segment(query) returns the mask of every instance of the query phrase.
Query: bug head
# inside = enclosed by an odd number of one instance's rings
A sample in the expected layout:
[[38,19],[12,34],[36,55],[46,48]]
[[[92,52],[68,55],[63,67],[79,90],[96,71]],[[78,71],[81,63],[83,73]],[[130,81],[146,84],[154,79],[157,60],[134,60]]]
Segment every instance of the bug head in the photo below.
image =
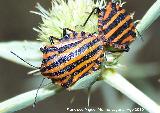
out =
[[45,47],[41,47],[40,50],[43,54],[54,51],[57,51],[59,49],[57,47],[53,46],[43,46]]

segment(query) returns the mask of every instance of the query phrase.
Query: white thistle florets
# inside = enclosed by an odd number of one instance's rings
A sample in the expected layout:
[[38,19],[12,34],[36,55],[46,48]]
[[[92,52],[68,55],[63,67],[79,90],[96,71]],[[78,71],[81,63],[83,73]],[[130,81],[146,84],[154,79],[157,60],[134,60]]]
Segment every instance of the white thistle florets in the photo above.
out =
[[97,32],[97,24],[98,16],[96,15],[92,15],[92,18],[90,18],[86,26],[82,28],[81,25],[83,25],[88,16],[94,7],[102,7],[106,4],[105,0],[104,0],[93,2],[93,0],[68,0],[68,2],[66,2],[63,0],[54,0],[56,1],[52,1],[52,8],[48,11],[43,8],[40,4],[37,4],[36,8],[40,11],[39,12],[31,11],[33,13],[40,15],[42,19],[42,23],[40,23],[39,27],[33,29],[35,30],[39,33],[39,37],[38,40],[40,40],[44,42],[49,42],[48,37],[53,36],[58,38],[62,38],[62,29],[65,28],[69,28],[78,32],[83,31],[92,33]]

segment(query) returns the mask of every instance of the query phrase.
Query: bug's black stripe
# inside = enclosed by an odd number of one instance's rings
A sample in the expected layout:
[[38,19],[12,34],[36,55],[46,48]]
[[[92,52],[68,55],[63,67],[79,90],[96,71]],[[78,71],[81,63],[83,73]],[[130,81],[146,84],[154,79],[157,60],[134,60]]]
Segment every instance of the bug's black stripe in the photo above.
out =
[[103,49],[103,48],[101,45],[99,46],[94,50],[79,60],[75,62],[71,63],[73,64],[68,65],[64,68],[58,71],[53,73],[50,73],[47,75],[52,76],[57,76],[61,74],[63,74],[68,71],[69,72],[70,71],[83,62],[87,60],[93,56],[98,53],[98,51]]
[[109,36],[109,41],[112,41],[121,34],[124,30],[128,28],[132,22],[131,18],[130,20],[129,20],[124,24],[120,27],[119,27],[117,31],[112,34],[110,38]]
[[82,31],[81,34],[82,37],[84,37],[86,33]]
[[[84,40],[79,40],[81,41],[77,41],[77,42],[65,45],[62,47],[61,47],[57,50],[59,54],[62,53],[68,49],[72,48],[76,46]],[[46,63],[50,60],[54,58],[56,55],[55,53],[54,55],[47,57],[49,58],[43,59],[42,63]],[[47,48],[48,50],[48,52],[46,53],[52,52],[52,46],[51,48]],[[46,49],[46,51],[47,51],[47,50]]]
[[[116,4],[115,3],[112,3],[111,7],[112,5],[112,10],[108,17],[108,19],[107,17],[105,21],[103,21],[103,25],[107,24],[115,14],[117,14]],[[107,10],[104,11],[107,12]],[[119,11],[120,11],[120,10],[119,9]]]
[[76,56],[80,55],[82,53],[90,47],[91,47],[99,41],[99,39],[97,38],[88,43],[83,46],[77,50],[72,52],[69,54],[62,57],[57,61],[53,62],[50,66],[45,67],[41,69],[41,72],[44,72],[48,69],[49,70],[60,65],[65,62],[70,60]]
[[50,47],[46,47],[46,45],[43,49],[41,46],[40,50],[45,54],[51,51],[58,51],[58,48],[54,46]]
[[90,74],[88,73],[84,73],[83,75],[78,78],[80,79]]
[[58,55],[56,54],[53,55],[48,57],[47,59],[43,59],[42,62],[42,66],[45,62],[46,64],[49,60],[54,59],[55,55],[56,56]]
[[[87,64],[82,67],[78,70],[77,70],[71,74],[71,76],[72,78],[78,74],[85,69],[88,65],[92,63],[93,62],[91,62]],[[66,76],[62,78],[58,78],[54,80],[56,81],[62,81],[66,79],[68,77]],[[69,76],[69,75],[68,74],[68,76]]]
[[74,77],[70,77],[68,81],[65,83],[60,85],[63,86],[61,87],[67,88],[72,84],[73,78]]
[[[86,64],[88,65],[83,66],[83,67],[72,74],[70,79],[64,84],[62,84],[62,87],[66,87],[67,89],[72,83],[73,85],[73,80],[74,76],[78,75],[79,73],[83,71],[86,67],[90,65],[91,63]],[[79,77],[79,79],[84,77],[85,76],[86,76],[90,73],[87,72],[83,74]]]
[[70,75],[73,77],[77,75],[81,72],[93,62],[91,62],[87,64],[82,67],[78,70],[77,70],[73,73]]
[[99,65],[101,65],[102,62],[101,62],[97,60],[95,60],[95,63]]
[[92,68],[93,71],[96,71],[100,68],[93,67]]
[[132,37],[136,37],[136,33],[134,31],[130,30],[129,32],[124,35],[122,35],[124,36],[115,43],[120,44],[121,44],[123,40],[127,38],[127,37],[131,35]]
[[98,23],[102,23],[104,14],[105,14],[105,9],[104,8],[100,10],[98,17]]
[[103,27],[103,19],[104,11],[103,10],[105,9],[101,9],[100,14],[98,16],[98,24],[102,24],[100,25],[98,25],[98,30],[100,36],[103,32],[102,33]]
[[126,18],[127,14],[128,13],[121,13],[113,22],[113,23],[108,26],[109,27],[104,30],[104,34],[106,34],[111,30],[115,28],[118,24]]
[[68,44],[67,44],[62,47],[58,48],[53,46],[54,47],[44,48],[46,54],[47,53],[54,51],[59,51],[57,52],[61,53],[68,49],[72,47],[74,47],[81,42],[83,41],[81,40],[76,42]]
[[68,44],[64,46],[59,48],[58,52],[60,53],[58,54],[62,53],[68,49],[72,48],[76,46],[84,40],[79,40],[81,41],[78,41],[74,43]]

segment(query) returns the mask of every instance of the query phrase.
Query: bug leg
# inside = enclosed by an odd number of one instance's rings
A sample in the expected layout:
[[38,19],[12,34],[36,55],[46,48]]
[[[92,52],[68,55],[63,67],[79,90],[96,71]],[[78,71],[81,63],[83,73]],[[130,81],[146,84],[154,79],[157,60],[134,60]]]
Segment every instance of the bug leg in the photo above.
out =
[[121,45],[117,44],[113,44],[113,48],[114,48],[118,50],[109,51],[113,53],[116,52],[128,52],[130,48],[129,48],[128,44],[119,44]]
[[[86,20],[82,26],[83,28],[85,26],[90,18],[94,12],[97,13],[97,15],[100,11],[99,7],[95,7],[89,15]],[[96,11],[97,12],[95,12],[95,11]]]
[[50,36],[49,39],[52,46],[54,44],[53,37],[54,36]]
[[94,35],[98,33],[94,32],[91,34]]
[[33,109],[36,105],[37,99],[39,89],[40,89],[45,79],[46,78],[43,78],[38,88],[36,93],[35,98],[33,105]]
[[49,38],[51,45],[55,44],[54,43],[53,39],[54,40],[58,40],[59,42],[59,39],[55,37],[51,36]]
[[104,53],[104,57],[105,61],[109,60],[107,59],[107,55],[108,51],[105,51]]

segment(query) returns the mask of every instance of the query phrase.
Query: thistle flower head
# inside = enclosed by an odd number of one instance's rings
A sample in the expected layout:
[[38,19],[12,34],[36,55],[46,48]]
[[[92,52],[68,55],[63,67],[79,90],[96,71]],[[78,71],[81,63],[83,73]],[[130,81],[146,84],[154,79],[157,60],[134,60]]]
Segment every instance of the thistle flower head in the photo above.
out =
[[62,35],[63,28],[69,28],[78,32],[83,31],[92,33],[97,32],[97,22],[98,18],[97,15],[92,15],[92,18],[89,19],[86,26],[82,27],[88,16],[94,7],[102,7],[106,4],[105,0],[104,0],[93,2],[93,0],[68,0],[68,2],[66,2],[63,0],[54,0],[56,1],[52,1],[52,8],[48,11],[43,8],[40,4],[37,4],[36,8],[40,11],[38,12],[30,11],[33,13],[40,15],[42,19],[42,23],[40,23],[39,27],[33,29],[35,30],[39,33],[39,37],[38,40],[40,40],[44,42],[49,42],[48,37],[53,36],[61,39]]

